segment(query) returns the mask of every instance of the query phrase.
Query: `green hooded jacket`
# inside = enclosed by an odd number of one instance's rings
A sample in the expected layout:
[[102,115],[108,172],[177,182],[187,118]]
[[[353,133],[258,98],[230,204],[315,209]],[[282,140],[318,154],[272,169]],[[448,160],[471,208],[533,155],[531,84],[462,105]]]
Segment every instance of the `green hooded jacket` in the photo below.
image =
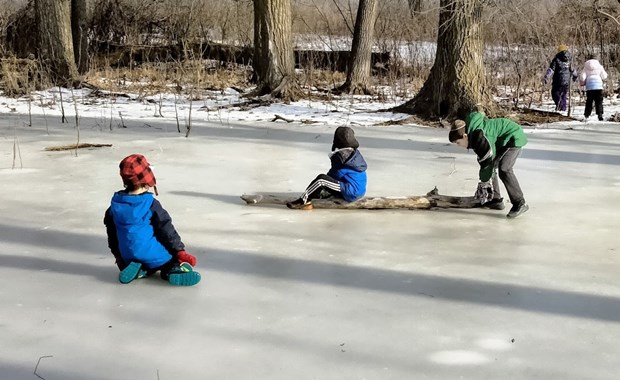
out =
[[494,162],[496,158],[501,156],[508,148],[521,148],[527,144],[527,138],[521,126],[512,120],[505,118],[498,118],[492,119],[486,118],[484,114],[479,112],[471,112],[465,119],[467,136],[469,136],[469,148],[472,148],[477,153],[480,166],[479,179],[483,182],[489,181],[492,177],[494,169]]

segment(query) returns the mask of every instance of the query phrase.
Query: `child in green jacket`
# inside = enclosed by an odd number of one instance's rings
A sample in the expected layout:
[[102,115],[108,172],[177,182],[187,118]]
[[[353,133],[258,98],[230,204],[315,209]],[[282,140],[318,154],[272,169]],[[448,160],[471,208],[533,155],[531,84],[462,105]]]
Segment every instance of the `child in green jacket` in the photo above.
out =
[[499,210],[504,209],[504,204],[500,192],[498,174],[508,193],[512,207],[506,217],[515,218],[526,212],[529,208],[525,201],[521,188],[513,170],[513,166],[521,152],[521,148],[527,144],[527,138],[521,126],[514,121],[504,118],[489,119],[479,112],[472,112],[464,120],[455,120],[451,128],[449,135],[450,142],[474,151],[478,157],[478,162],[480,166],[478,187],[475,195],[481,202],[482,207]]

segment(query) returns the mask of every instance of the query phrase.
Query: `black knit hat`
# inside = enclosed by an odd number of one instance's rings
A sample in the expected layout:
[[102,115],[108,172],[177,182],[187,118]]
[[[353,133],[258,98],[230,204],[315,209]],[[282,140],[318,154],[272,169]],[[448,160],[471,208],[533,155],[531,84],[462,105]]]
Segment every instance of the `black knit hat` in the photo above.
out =
[[353,129],[349,127],[338,127],[335,132],[333,141],[332,150],[346,148],[352,148],[357,149],[359,146],[359,142],[356,140]]

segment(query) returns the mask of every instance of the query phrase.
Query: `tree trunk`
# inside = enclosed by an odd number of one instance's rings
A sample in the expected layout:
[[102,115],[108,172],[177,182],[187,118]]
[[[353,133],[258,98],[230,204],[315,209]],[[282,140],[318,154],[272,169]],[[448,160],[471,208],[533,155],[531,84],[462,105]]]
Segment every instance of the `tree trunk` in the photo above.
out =
[[411,15],[414,16],[420,14],[422,9],[422,0],[408,0],[408,4]]
[[[480,207],[480,201],[472,196],[463,197],[459,196],[448,196],[439,194],[436,187],[425,196],[395,197],[366,197],[354,202],[347,202],[341,199],[336,198],[332,199],[316,199],[311,201],[311,206],[304,207],[304,209],[310,209],[314,208],[319,209],[423,209],[446,208],[475,208]],[[252,205],[283,205],[299,198],[268,194],[241,195],[241,197],[246,203]]]
[[481,17],[483,0],[441,0],[436,58],[428,78],[419,93],[410,101],[394,109],[398,111],[416,114],[431,119],[450,117],[463,117],[472,110],[486,110],[490,116],[495,112],[491,96],[487,92],[483,61],[484,48]]
[[40,57],[48,63],[52,78],[55,84],[66,85],[73,85],[78,76],[77,68],[75,64],[73,45],[71,31],[71,0],[35,0],[35,8],[37,15],[40,44]]
[[347,72],[347,78],[340,90],[344,92],[359,94],[372,94],[368,86],[371,76],[371,57],[375,22],[377,10],[377,0],[360,0],[357,13],[351,52],[351,60]]
[[270,93],[272,96],[279,97],[289,100],[296,98],[295,94],[294,57],[292,39],[291,10],[290,0],[254,0],[255,20],[255,54],[253,66],[257,78],[259,93],[264,94]]
[[86,2],[85,0],[71,0],[71,24],[73,44],[76,65],[79,73],[82,74],[87,73],[89,64],[88,59],[87,21]]
[[253,33],[254,46],[252,63],[253,71],[251,81],[257,84],[259,83],[259,77],[265,77],[265,70],[261,65],[262,61],[260,58],[263,50],[261,37],[263,33],[262,30],[263,21],[265,17],[262,6],[259,0],[254,0],[253,3],[254,18],[253,23],[254,28]]

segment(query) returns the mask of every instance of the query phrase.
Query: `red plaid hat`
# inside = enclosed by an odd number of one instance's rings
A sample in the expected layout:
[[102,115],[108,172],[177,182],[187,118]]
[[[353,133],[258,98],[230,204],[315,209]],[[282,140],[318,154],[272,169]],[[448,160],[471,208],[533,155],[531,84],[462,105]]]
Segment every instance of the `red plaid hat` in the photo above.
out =
[[156,180],[147,160],[143,155],[137,154],[133,154],[128,156],[121,161],[119,165],[120,171],[120,175],[122,178],[125,185],[129,186],[129,185],[137,187],[142,186],[148,186],[154,188],[156,196],[157,195]]

